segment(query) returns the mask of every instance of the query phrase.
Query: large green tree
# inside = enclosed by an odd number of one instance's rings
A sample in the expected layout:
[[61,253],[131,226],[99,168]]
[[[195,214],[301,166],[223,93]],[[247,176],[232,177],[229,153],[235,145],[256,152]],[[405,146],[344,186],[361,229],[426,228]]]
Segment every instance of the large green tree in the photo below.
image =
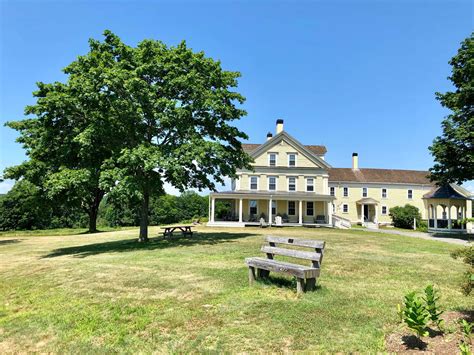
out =
[[[194,52],[183,42],[175,47],[169,47],[159,41],[145,39],[135,47],[128,47],[127,65],[121,66],[116,82],[120,85],[114,90],[126,106],[127,145],[116,159],[110,159],[108,169],[102,180],[103,185],[139,194],[141,200],[140,227],[139,241],[148,241],[148,213],[150,197],[153,193],[162,192],[164,183],[168,183],[182,191],[188,188],[215,189],[216,183],[223,182],[224,176],[235,176],[237,168],[249,168],[251,159],[242,149],[240,139],[246,139],[247,135],[230,123],[246,114],[240,106],[244,101],[244,97],[234,90],[237,86],[238,72],[222,70],[221,63],[205,56],[203,52]],[[110,32],[106,32],[106,41],[120,43],[119,38]]]
[[127,128],[121,115],[126,115],[127,105],[123,105],[114,91],[116,76],[124,73],[120,68],[123,59],[127,54],[125,45],[107,39],[103,42],[91,40],[89,53],[80,57],[64,69],[67,79],[65,83],[38,83],[38,90],[33,93],[37,103],[26,108],[25,112],[29,118],[6,124],[20,133],[18,140],[23,146],[29,159],[20,165],[6,169],[4,177],[16,179],[24,178],[44,190],[50,198],[56,202],[71,206],[79,206],[89,215],[89,232],[96,232],[96,223],[99,205],[107,190],[99,185],[103,163],[119,153],[125,139]]
[[474,180],[474,36],[473,32],[470,37],[464,40],[457,54],[449,62],[452,67],[452,73],[449,78],[456,90],[443,93],[436,93],[437,98],[443,106],[452,111],[442,122],[443,133],[434,140],[433,145],[429,148],[435,160],[434,166],[430,169],[431,179],[439,184],[452,183],[461,183],[470,180]]

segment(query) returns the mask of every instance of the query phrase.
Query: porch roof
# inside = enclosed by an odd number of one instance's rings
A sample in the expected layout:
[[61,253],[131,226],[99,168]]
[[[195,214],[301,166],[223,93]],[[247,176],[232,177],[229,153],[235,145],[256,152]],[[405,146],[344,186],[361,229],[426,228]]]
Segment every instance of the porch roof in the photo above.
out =
[[293,192],[275,191],[271,192],[267,191],[252,191],[248,190],[244,191],[240,191],[235,191],[211,192],[210,196],[218,198],[235,198],[258,199],[276,199],[299,200],[313,200],[328,201],[332,201],[336,198],[330,195],[311,193],[313,192]]
[[356,203],[362,205],[362,204],[369,205],[376,205],[380,202],[372,198],[363,198],[357,201],[356,202]]
[[467,200],[471,199],[470,192],[465,189],[459,186],[452,184],[448,184],[435,188],[423,196],[424,199],[448,199]]

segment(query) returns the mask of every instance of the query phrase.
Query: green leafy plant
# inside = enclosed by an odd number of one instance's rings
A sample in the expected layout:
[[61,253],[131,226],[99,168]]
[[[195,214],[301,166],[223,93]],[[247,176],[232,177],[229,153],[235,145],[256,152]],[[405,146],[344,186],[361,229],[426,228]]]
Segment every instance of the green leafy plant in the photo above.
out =
[[406,206],[398,206],[394,207],[389,210],[394,226],[398,228],[413,229],[414,218],[416,221],[417,226],[420,224],[421,216],[420,212],[418,208],[409,204],[404,205]]
[[463,335],[463,338],[458,346],[461,354],[464,355],[470,355],[472,354],[471,349],[471,335],[474,324],[474,323],[469,322],[462,318],[459,322],[461,326],[461,330]]
[[462,290],[465,295],[469,295],[474,287],[474,247],[470,246],[468,247],[460,248],[455,250],[451,253],[451,257],[455,259],[460,259],[468,265],[468,270],[464,273],[463,280],[461,286]]
[[439,299],[438,292],[434,289],[433,285],[428,285],[424,291],[424,296],[423,300],[425,303],[425,308],[429,315],[430,320],[437,325],[438,329],[439,329],[443,321],[440,317],[443,312],[439,307],[437,303]]
[[398,311],[403,321],[408,327],[411,330],[419,337],[426,336],[428,335],[427,326],[430,316],[422,299],[415,292],[411,292],[404,296],[404,307]]

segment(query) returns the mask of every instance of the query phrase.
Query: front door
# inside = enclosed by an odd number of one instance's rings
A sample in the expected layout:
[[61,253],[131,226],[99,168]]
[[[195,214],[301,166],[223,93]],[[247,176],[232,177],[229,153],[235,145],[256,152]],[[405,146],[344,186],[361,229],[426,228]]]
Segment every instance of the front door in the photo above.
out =
[[364,209],[363,213],[364,215],[364,221],[369,221],[369,205],[364,205],[363,208],[364,206],[363,210]]

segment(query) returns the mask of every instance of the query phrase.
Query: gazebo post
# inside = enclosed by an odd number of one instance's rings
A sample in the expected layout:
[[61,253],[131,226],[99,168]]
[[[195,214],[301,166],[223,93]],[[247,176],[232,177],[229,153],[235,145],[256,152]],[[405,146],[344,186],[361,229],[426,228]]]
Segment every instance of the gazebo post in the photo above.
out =
[[448,199],[448,229],[451,230],[452,228],[451,211],[451,203]]
[[437,229],[437,204],[435,203],[433,204],[434,224],[434,229]]

